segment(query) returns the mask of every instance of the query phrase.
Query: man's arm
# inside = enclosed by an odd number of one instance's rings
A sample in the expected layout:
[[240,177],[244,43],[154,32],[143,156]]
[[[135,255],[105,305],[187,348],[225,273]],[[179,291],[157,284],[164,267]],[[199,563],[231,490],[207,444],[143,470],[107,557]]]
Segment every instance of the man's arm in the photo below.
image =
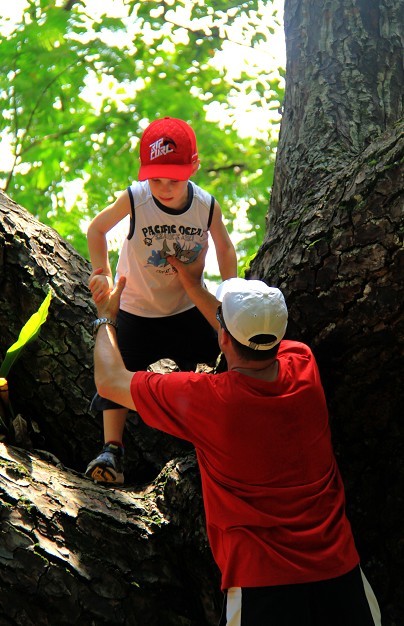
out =
[[[100,396],[104,397],[130,409],[136,410],[130,391],[131,380],[134,373],[126,369],[118,347],[115,328],[109,324],[102,324],[97,331],[94,350],[94,372],[96,388]],[[119,309],[120,296],[125,285],[125,278],[121,277],[113,291],[100,302],[96,304],[99,317],[116,321],[117,314]],[[101,268],[95,272],[102,272]]]
[[210,231],[214,244],[221,277],[223,281],[233,277],[237,277],[237,258],[235,249],[227,230],[223,222],[221,208],[216,200],[213,213],[212,222],[210,226]]
[[208,247],[207,244],[195,261],[191,263],[184,263],[173,256],[167,257],[167,261],[175,268],[177,272],[182,285],[190,298],[211,325],[217,330],[219,325],[215,314],[220,303],[201,283],[201,278],[203,273],[206,255]]

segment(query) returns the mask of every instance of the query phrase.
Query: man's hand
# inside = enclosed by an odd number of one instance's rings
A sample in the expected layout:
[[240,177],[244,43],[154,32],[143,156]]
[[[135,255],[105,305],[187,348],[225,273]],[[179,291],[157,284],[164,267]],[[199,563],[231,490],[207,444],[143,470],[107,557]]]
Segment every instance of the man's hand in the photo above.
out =
[[[112,291],[108,291],[100,300],[95,303],[97,308],[98,316],[101,317],[106,317],[115,321],[116,320],[120,305],[120,298],[126,283],[126,278],[122,275],[118,281],[118,282]],[[102,267],[93,272],[93,275],[102,274]]]
[[181,261],[174,256],[168,256],[167,261],[174,267],[177,272],[182,285],[187,292],[194,287],[200,286],[205,264],[205,260],[208,248],[208,243],[206,242],[197,258],[192,263],[185,263]]
[[174,267],[177,272],[182,285],[187,293],[189,297],[211,325],[216,329],[218,328],[218,323],[216,319],[216,313],[217,307],[220,303],[216,299],[204,286],[202,282],[202,277],[205,263],[205,259],[208,248],[208,244],[206,243],[200,253],[196,260],[190,263],[184,263],[173,256],[167,257],[168,262]]

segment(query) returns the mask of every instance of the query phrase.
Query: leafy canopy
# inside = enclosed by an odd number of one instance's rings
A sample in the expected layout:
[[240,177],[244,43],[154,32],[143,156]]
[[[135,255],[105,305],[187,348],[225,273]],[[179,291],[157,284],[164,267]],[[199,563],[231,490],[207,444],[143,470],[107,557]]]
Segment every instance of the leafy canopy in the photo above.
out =
[[[202,166],[193,180],[215,196],[221,205],[230,232],[237,231],[240,264],[257,249],[262,239],[272,179],[278,129],[278,110],[283,97],[283,70],[272,66],[271,45],[273,31],[280,19],[270,3],[260,0],[240,2],[189,0],[98,2],[91,0],[28,0],[20,20],[11,29],[4,18],[0,20],[0,94],[2,111],[0,135],[3,145],[9,147],[10,157],[0,159],[0,184],[7,193],[44,223],[52,226],[86,258],[85,224],[138,176],[138,138],[151,120],[164,115],[179,117],[190,122],[195,129]],[[252,117],[263,120],[259,132],[249,133],[242,125]],[[249,62],[242,55],[236,70],[229,68],[229,52],[236,56],[242,51],[250,52]]]

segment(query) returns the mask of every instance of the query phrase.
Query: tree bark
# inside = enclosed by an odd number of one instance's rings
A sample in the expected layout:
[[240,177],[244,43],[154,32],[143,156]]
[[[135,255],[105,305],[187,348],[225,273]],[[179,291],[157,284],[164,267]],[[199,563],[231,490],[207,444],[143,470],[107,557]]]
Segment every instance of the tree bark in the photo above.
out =
[[285,26],[287,54],[285,103],[265,240],[251,266],[249,277],[259,277],[284,290],[290,315],[287,337],[309,342],[317,357],[328,398],[334,442],[347,490],[347,504],[363,566],[375,589],[384,613],[383,626],[404,623],[404,594],[402,546],[404,538],[402,525],[404,476],[402,407],[403,325],[402,307],[403,249],[403,161],[402,50],[398,29],[402,28],[402,2],[367,0],[335,0],[330,2],[285,0]]
[[148,488],[143,490],[104,488],[72,471],[50,464],[49,458],[0,444],[1,539],[0,544],[0,624],[32,626],[112,625],[139,626],[206,626],[217,623],[219,578],[208,548],[201,509],[201,500],[198,469],[193,453],[171,462]]
[[392,128],[403,116],[403,91],[402,38],[403,6],[399,0],[286,0],[284,17],[287,59],[285,96],[272,195],[269,230],[285,212],[293,215],[290,205],[304,207],[304,197],[314,187],[318,192],[323,180],[343,169],[382,133]]

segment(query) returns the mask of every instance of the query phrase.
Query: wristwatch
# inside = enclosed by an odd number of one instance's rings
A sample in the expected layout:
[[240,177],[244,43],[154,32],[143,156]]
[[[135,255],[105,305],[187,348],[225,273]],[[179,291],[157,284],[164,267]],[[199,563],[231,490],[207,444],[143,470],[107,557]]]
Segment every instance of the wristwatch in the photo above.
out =
[[118,327],[116,322],[108,318],[102,317],[104,318],[99,318],[94,321],[93,324],[93,337],[94,339],[96,335],[100,326],[104,324],[108,324],[112,326],[116,329]]

